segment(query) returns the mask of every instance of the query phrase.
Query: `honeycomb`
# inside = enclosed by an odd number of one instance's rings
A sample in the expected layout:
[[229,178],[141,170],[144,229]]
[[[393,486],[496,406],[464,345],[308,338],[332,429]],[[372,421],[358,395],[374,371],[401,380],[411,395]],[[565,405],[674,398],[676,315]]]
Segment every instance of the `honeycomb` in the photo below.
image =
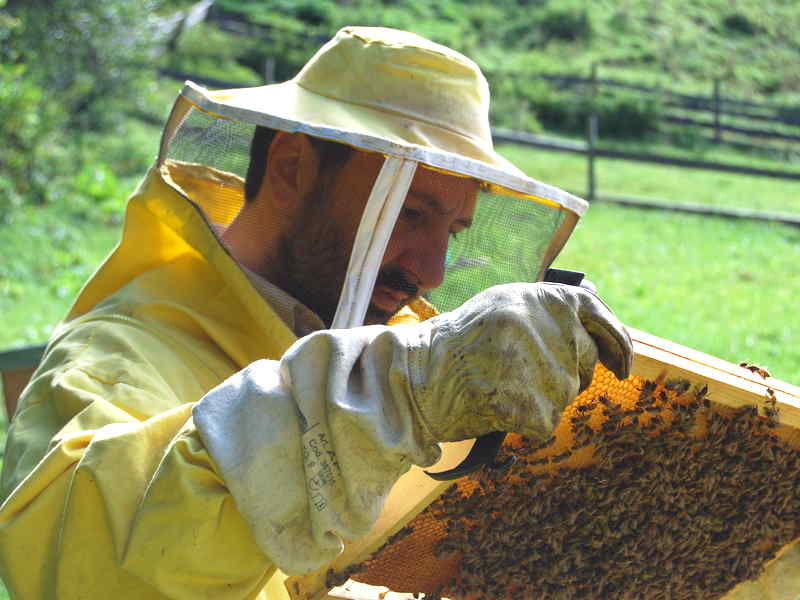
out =
[[783,438],[777,410],[733,409],[713,401],[705,388],[686,381],[632,377],[621,382],[599,364],[592,385],[565,410],[552,438],[536,441],[516,435],[507,436],[502,452],[518,459],[506,470],[488,468],[457,482],[365,562],[330,577],[330,585],[348,578],[398,591],[461,599],[490,598],[609,598],[719,598],[739,582],[757,577],[766,562],[783,546],[800,535],[800,452]]

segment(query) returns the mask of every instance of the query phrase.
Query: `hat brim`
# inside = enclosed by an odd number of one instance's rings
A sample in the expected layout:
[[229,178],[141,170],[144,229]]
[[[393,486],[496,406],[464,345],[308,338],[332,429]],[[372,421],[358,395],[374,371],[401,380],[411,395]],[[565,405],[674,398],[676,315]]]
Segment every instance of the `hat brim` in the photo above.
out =
[[210,91],[188,81],[181,94],[199,108],[224,118],[235,119],[280,130],[305,133],[317,137],[333,140],[359,148],[413,159],[438,169],[460,175],[473,177],[485,181],[499,192],[526,196],[549,205],[565,208],[579,215],[583,214],[589,205],[585,201],[565,191],[530,178],[510,162],[480,141],[444,127],[390,111],[327,97],[308,90],[291,80],[283,83],[247,88]]

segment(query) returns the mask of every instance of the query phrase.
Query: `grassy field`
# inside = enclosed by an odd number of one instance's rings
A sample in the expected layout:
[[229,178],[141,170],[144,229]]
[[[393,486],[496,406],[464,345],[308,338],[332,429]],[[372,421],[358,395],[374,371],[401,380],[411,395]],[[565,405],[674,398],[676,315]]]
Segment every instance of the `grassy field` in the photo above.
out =
[[611,306],[627,324],[734,362],[743,360],[770,366],[773,376],[800,384],[800,324],[793,315],[800,289],[800,230],[792,227],[679,214],[671,214],[598,204],[592,207],[557,262],[557,266],[585,271]]

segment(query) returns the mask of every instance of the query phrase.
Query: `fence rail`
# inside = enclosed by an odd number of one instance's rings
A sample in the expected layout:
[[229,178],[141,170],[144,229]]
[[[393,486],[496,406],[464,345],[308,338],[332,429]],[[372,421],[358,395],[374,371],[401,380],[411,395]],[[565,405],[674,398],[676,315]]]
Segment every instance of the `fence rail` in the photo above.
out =
[[[594,155],[601,158],[613,158],[638,162],[643,162],[697,169],[792,180],[800,180],[800,172],[765,169],[711,161],[704,161],[647,153],[634,153],[598,147],[593,149]],[[517,143],[551,150],[581,154],[590,154],[590,148],[586,142],[558,140],[552,138],[521,132],[503,129],[493,129],[493,137],[496,141]]]
[[[570,86],[580,85],[587,86],[597,85],[638,91],[662,98],[668,106],[708,112],[718,112],[724,115],[783,123],[787,125],[800,126],[800,105],[785,105],[761,103],[721,96],[716,98],[714,94],[707,96],[685,94],[658,87],[630,83],[611,78],[597,77],[596,82],[590,77],[571,75],[549,74],[537,74],[536,77],[547,81],[564,83]],[[768,111],[772,115],[766,115],[749,112],[737,112],[736,108],[750,108]]]
[[9,350],[0,351],[0,381],[2,381],[2,392],[0,396],[5,409],[6,421],[9,422],[15,411],[18,399],[32,374],[34,369],[40,362],[44,352],[45,345],[16,348]]
[[800,135],[785,134],[777,131],[747,128],[730,125],[721,124],[709,121],[705,121],[668,114],[663,117],[665,121],[676,124],[689,125],[701,128],[710,128],[753,137],[758,137],[778,139],[788,141],[795,141],[800,142]]
[[720,217],[746,219],[800,226],[800,215],[766,212],[747,209],[725,208],[696,204],[663,202],[652,199],[598,193],[595,166],[595,158],[609,158],[705,170],[790,180],[800,180],[800,172],[783,171],[757,168],[718,162],[702,161],[645,153],[639,154],[598,147],[596,137],[596,123],[593,127],[591,120],[587,128],[587,142],[560,140],[538,135],[502,129],[493,129],[492,134],[495,141],[512,143],[561,152],[580,154],[587,157],[587,192],[573,191],[578,195],[584,195],[591,201],[600,201],[639,208],[658,209]]
[[45,349],[45,345],[38,345],[15,348],[10,350],[0,351],[0,372],[10,371],[29,368],[37,365],[41,359]]

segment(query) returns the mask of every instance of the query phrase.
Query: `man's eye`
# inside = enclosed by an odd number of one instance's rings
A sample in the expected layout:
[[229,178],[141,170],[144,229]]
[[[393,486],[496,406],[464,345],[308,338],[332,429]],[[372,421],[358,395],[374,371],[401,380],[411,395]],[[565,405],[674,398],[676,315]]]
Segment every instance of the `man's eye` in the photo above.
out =
[[406,219],[411,220],[415,220],[421,217],[423,213],[417,209],[405,207],[402,210],[401,215]]

